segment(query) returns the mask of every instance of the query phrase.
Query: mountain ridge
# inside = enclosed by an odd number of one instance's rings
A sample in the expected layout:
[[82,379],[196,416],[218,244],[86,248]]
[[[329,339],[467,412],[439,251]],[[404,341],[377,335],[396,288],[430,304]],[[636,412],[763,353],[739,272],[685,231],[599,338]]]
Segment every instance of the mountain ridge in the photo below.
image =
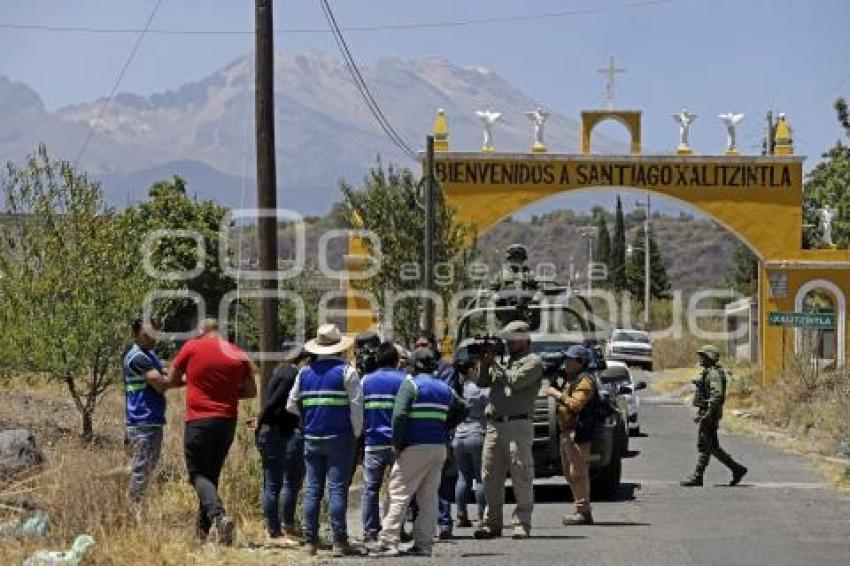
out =
[[[118,93],[105,113],[106,98],[66,105],[49,112],[36,92],[25,84],[0,76],[0,140],[0,153],[13,161],[22,159],[43,141],[53,156],[75,161],[91,127],[95,130],[78,164],[101,180],[108,199],[116,204],[143,199],[148,187],[127,184],[161,170],[164,164],[176,164],[173,173],[187,177],[190,188],[202,198],[213,195],[230,205],[239,195],[225,189],[235,181],[254,187],[253,101],[253,58],[244,54],[204,77],[146,96],[125,92]],[[278,54],[275,64],[278,188],[304,214],[324,213],[339,199],[338,180],[359,183],[380,156],[382,162],[417,168],[385,137],[352,84],[342,60],[317,50],[289,55]],[[476,150],[481,144],[481,124],[473,112],[488,108],[504,113],[494,129],[495,142],[500,151],[528,151],[532,138],[532,126],[523,114],[539,103],[494,71],[480,66],[458,66],[439,56],[408,59],[391,56],[361,67],[361,73],[393,126],[415,151],[423,146],[438,108],[444,108],[449,121],[451,147],[460,150]],[[578,121],[554,112],[547,123],[547,142],[553,151],[578,151]],[[623,149],[623,145],[599,136],[594,143],[603,152]],[[212,191],[201,185],[212,182]]]

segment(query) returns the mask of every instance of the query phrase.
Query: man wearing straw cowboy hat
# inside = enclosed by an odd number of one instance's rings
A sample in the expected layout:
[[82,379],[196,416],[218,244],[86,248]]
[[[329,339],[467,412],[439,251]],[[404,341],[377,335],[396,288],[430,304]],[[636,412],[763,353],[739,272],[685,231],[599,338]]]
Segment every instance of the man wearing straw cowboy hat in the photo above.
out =
[[359,377],[355,369],[342,358],[342,354],[352,346],[354,340],[342,334],[335,324],[323,324],[318,328],[316,337],[305,344],[304,349],[317,357],[309,364],[300,370],[287,402],[287,410],[301,416],[306,467],[306,488],[303,501],[303,533],[310,555],[318,552],[318,524],[321,501],[326,481],[328,489],[330,522],[333,534],[333,551],[335,556],[358,554],[348,541],[346,517],[349,475],[352,469],[357,437],[361,434],[363,421],[362,392]]

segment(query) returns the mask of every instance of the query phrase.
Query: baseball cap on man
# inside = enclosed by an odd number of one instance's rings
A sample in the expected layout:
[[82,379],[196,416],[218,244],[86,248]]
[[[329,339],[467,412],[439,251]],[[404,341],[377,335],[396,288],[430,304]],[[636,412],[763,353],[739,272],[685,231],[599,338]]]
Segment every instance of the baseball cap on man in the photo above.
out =
[[588,361],[589,357],[589,353],[588,349],[580,345],[573,345],[568,348],[564,354],[566,358],[582,360],[584,362]]
[[414,349],[409,359],[409,362],[415,373],[419,374],[423,373],[430,374],[436,371],[438,365],[436,356],[433,350],[429,348],[418,347]]
[[500,334],[502,338],[507,340],[516,339],[529,339],[530,327],[527,322],[520,320],[516,320],[510,322],[502,328]]

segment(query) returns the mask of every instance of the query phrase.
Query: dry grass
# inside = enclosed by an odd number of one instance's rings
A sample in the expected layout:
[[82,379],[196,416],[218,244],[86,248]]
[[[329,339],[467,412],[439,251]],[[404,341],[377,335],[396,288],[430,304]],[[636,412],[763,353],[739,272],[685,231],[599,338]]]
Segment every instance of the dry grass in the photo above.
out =
[[[48,463],[39,475],[17,485],[0,486],[0,492],[22,491],[49,515],[50,532],[46,538],[0,539],[0,564],[18,564],[37,548],[67,549],[78,534],[87,533],[96,538],[87,563],[103,565],[148,564],[280,564],[305,562],[305,556],[299,552],[241,548],[220,549],[199,545],[192,537],[197,503],[194,493],[186,480],[182,448],[183,392],[169,393],[168,424],[157,478],[148,495],[142,520],[139,524],[127,511],[125,495],[127,475],[113,472],[126,466],[127,461],[123,446],[123,396],[117,391],[110,392],[99,409],[94,446],[84,446],[78,441],[76,416],[60,388],[37,382],[22,389],[7,387],[0,391],[4,400],[0,409],[0,423],[27,427],[34,431],[46,454]],[[229,513],[236,517],[241,542],[263,543],[265,537],[259,501],[260,483],[260,464],[251,433],[241,426],[223,473],[221,494]],[[0,521],[23,516],[20,512],[0,508]],[[250,403],[242,406],[243,420],[254,409]]]

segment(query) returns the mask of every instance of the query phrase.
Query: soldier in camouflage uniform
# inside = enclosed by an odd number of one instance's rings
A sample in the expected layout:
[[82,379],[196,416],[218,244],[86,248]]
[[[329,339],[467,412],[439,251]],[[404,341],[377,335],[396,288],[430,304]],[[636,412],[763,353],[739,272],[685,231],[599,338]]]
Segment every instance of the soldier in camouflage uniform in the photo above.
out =
[[693,404],[698,408],[698,413],[694,420],[699,424],[697,445],[699,453],[696,469],[692,476],[681,482],[682,486],[691,487],[703,485],[704,472],[709,463],[710,457],[713,456],[730,469],[732,473],[731,486],[737,485],[748,471],[746,467],[738,463],[719,446],[718,431],[725,399],[726,379],[725,373],[719,363],[720,352],[714,346],[706,345],[698,350],[702,370],[698,379],[694,381],[696,388]]
[[522,244],[512,244],[506,250],[506,257],[502,267],[501,273],[492,281],[490,286],[492,291],[520,291],[537,289],[538,285],[534,273],[530,270],[526,264],[528,257],[527,249]]
[[[512,306],[518,309],[517,313],[499,312],[497,316],[501,324],[505,325],[514,320],[525,319],[525,315],[519,314],[531,303],[536,299],[540,286],[533,271],[526,264],[528,257],[527,249],[523,245],[513,244],[506,249],[506,256],[500,273],[489,283],[489,290],[495,301],[495,306]],[[528,320],[533,328],[537,326],[537,320]]]

